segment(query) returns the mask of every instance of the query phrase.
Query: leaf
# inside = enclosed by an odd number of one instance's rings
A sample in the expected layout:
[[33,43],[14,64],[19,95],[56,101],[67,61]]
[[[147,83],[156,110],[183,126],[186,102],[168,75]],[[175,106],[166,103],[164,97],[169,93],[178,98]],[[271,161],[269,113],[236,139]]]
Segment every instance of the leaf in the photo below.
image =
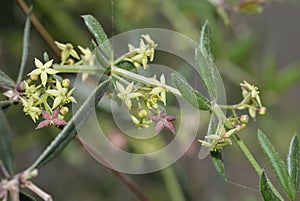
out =
[[32,7],[31,7],[28,14],[27,13],[27,18],[25,24],[23,40],[23,44],[22,57],[21,64],[19,70],[17,81],[18,84],[22,79],[24,72],[25,66],[28,58],[29,46],[30,28],[30,21],[32,9]]
[[260,176],[260,182],[259,187],[260,185],[260,191],[265,201],[283,201],[283,199],[279,198],[276,194],[272,189],[268,179],[264,171],[263,170]]
[[32,165],[29,169],[34,169],[43,166],[56,157],[60,154],[73,138],[77,133],[77,130],[81,128],[82,126],[87,120],[94,108],[101,99],[110,83],[109,80],[105,80],[107,81],[102,82],[91,94],[63,129],[60,133],[51,143],[47,148]]
[[105,32],[100,24],[97,20],[96,18],[95,18],[91,15],[84,15],[82,16],[87,27],[92,34],[96,40],[98,45],[105,55],[106,56],[110,59],[112,59],[112,56],[113,52],[111,44]]
[[212,45],[212,36],[210,27],[208,21],[206,21],[202,27],[202,29],[200,35],[200,45],[199,47],[201,52],[206,55],[211,59],[213,60]]
[[296,189],[294,184],[293,181],[289,175],[288,171],[285,164],[284,163],[281,159],[279,154],[276,150],[275,148],[267,138],[261,130],[258,130],[258,140],[261,147],[263,151],[267,157],[270,164],[274,172],[276,177],[289,198],[292,200],[295,200],[296,194]]
[[14,171],[14,157],[12,149],[12,145],[11,132],[8,123],[4,114],[2,110],[0,108],[0,158],[9,174],[12,175]]
[[[213,164],[220,176],[222,176],[226,180],[225,169],[224,163],[222,158],[222,154],[220,150],[216,151],[211,151],[210,153],[211,159]],[[208,128],[207,135],[211,135],[216,133],[216,121],[214,116],[212,113]]]
[[177,88],[180,92],[184,99],[185,99],[192,105],[197,108],[201,110],[210,110],[211,106],[211,104],[209,100],[203,95],[191,87],[188,82],[185,81],[184,78],[179,77],[179,75],[173,73],[171,76]]
[[0,88],[11,88],[15,87],[15,83],[12,78],[11,78],[7,75],[0,69]]
[[236,10],[240,13],[249,14],[259,14],[263,12],[264,6],[263,8],[263,3],[261,1],[257,0],[249,0],[247,1],[243,1],[238,4],[240,5],[238,5]]
[[289,152],[287,158],[287,164],[288,172],[296,188],[296,190],[298,189],[299,179],[299,142],[297,134],[295,134],[291,140],[289,148]]

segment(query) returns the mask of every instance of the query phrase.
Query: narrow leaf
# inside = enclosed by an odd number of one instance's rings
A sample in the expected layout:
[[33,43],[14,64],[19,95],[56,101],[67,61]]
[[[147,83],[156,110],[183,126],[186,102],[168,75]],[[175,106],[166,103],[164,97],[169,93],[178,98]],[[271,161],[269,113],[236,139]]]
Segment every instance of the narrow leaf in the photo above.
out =
[[261,194],[265,201],[283,201],[283,199],[279,198],[276,194],[272,189],[268,179],[264,171],[262,171],[262,174],[260,176],[260,190]]
[[27,18],[25,24],[23,40],[23,45],[22,58],[20,67],[17,80],[17,83],[21,81],[24,73],[25,66],[27,61],[29,49],[29,45],[30,29],[30,21],[32,8],[30,8],[30,10],[28,14],[27,13]]
[[11,132],[8,123],[4,114],[2,110],[0,108],[0,158],[9,174],[12,175],[14,171],[14,157],[12,149],[12,145]]
[[105,55],[106,56],[110,59],[112,59],[112,55],[113,53],[111,44],[105,32],[100,24],[97,20],[96,18],[91,15],[84,15],[82,16],[87,27],[92,34],[96,40],[98,45]]
[[201,52],[205,53],[209,58],[213,60],[213,56],[212,49],[213,45],[212,44],[212,36],[210,27],[208,21],[206,21],[202,27],[201,33],[200,36],[200,44],[199,49],[200,47]]
[[172,78],[178,90],[179,90],[183,97],[185,99],[192,105],[197,108],[201,110],[210,110],[211,106],[211,104],[209,100],[203,95],[191,87],[188,82],[185,81],[184,78],[179,77],[179,75],[175,74],[171,74]]
[[0,88],[13,88],[15,85],[15,83],[12,78],[11,78],[7,75],[0,69]]
[[288,172],[296,188],[296,190],[298,189],[299,179],[299,142],[297,134],[295,134],[291,140],[289,148],[289,152],[287,158],[287,164]]
[[21,191],[19,194],[20,201],[35,201],[37,200],[30,195],[26,193]]
[[[220,176],[221,176],[226,179],[225,170],[225,168],[224,163],[222,158],[222,154],[220,150],[216,151],[211,151],[210,153],[211,159],[213,164]],[[214,116],[212,113],[211,118],[209,124],[207,135],[211,135],[216,133],[216,121]]]
[[267,138],[261,130],[258,130],[258,140],[261,147],[263,151],[267,157],[270,164],[274,172],[276,177],[289,198],[292,200],[295,200],[296,194],[296,189],[294,184],[293,181],[289,175],[288,171],[285,164],[284,163],[281,159],[279,154],[276,150],[275,148]]
[[52,142],[47,148],[33,164],[30,168],[31,169],[39,168],[39,167],[43,166],[56,157],[60,154],[73,138],[77,133],[77,130],[80,129],[87,120],[94,108],[101,99],[110,83],[108,79],[102,83],[96,88],[82,105],[79,109],[60,133]]

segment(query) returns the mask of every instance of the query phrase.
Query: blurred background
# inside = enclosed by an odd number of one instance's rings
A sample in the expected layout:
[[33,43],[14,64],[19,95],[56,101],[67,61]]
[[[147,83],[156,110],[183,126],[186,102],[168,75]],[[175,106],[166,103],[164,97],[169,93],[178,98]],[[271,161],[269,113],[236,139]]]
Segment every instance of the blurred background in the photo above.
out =
[[[26,1],[27,5],[33,5],[33,12],[54,39],[61,42],[69,42],[83,46],[89,46],[91,37],[80,16],[84,14],[92,14],[100,21],[109,37],[129,30],[141,28],[162,28],[176,31],[198,41],[201,26],[207,19],[211,26],[214,39],[214,51],[217,65],[224,82],[229,103],[237,103],[241,98],[239,83],[245,80],[256,84],[261,91],[263,103],[268,109],[267,115],[257,118],[256,122],[251,122],[248,128],[240,134],[263,167],[268,171],[270,168],[259,147],[256,136],[257,127],[266,133],[283,157],[287,154],[289,141],[294,133],[300,130],[299,118],[300,84],[300,27],[298,21],[300,17],[300,3],[295,1],[266,1],[262,14],[248,14],[244,12],[230,11],[227,17],[222,16],[222,6],[217,6],[205,0],[85,0],[36,0]],[[188,152],[170,168],[154,173],[142,175],[128,175],[143,190],[150,200],[161,201],[180,201],[171,187],[168,173],[173,172],[187,201],[259,201],[258,184],[259,178],[235,145],[227,147],[223,152],[228,180],[250,188],[241,187],[224,181],[215,170],[209,158],[198,160],[200,145],[196,140]],[[33,181],[53,196],[54,200],[91,201],[100,201],[138,200],[135,196],[108,170],[97,162],[74,141],[62,154],[62,155],[40,170],[40,176]],[[38,131],[29,117],[24,115],[20,106],[13,106],[6,113],[14,136],[14,148],[18,171],[28,167],[57,134],[59,130],[55,128],[49,128]],[[0,0],[0,68],[12,77],[16,79],[21,58],[23,30],[26,17],[16,1]],[[42,58],[44,50],[58,62],[58,58],[33,26],[31,30],[29,59],[27,65],[27,72],[33,68],[33,57]],[[207,114],[203,113],[203,121],[199,130],[198,139],[203,138],[207,127]],[[238,1],[227,1],[225,6],[236,6]],[[271,181],[275,175],[269,174]],[[111,124],[108,118],[106,124]]]

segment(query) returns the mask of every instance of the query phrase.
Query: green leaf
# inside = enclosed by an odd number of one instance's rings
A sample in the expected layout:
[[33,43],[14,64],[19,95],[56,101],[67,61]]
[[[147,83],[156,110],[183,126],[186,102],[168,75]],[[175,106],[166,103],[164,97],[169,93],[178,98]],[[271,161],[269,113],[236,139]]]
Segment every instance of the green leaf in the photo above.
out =
[[17,83],[19,83],[22,79],[24,72],[25,66],[27,61],[29,49],[29,45],[30,29],[30,21],[32,8],[31,6],[29,13],[27,14],[27,18],[25,24],[23,40],[23,45],[22,58],[20,67],[17,80]]
[[299,142],[297,134],[295,134],[291,140],[289,148],[289,152],[287,158],[287,164],[288,172],[295,185],[297,191],[298,188],[299,180]]
[[240,13],[249,14],[259,14],[263,12],[264,6],[263,8],[263,3],[261,1],[257,0],[249,0],[247,1],[243,1],[238,5],[236,10]]
[[270,164],[274,172],[276,177],[289,198],[292,200],[295,200],[296,194],[296,189],[294,184],[293,181],[289,175],[288,171],[285,164],[284,163],[281,159],[279,154],[276,150],[275,148],[267,138],[261,130],[258,130],[258,140],[261,147],[263,151],[267,157]]
[[2,110],[0,108],[0,158],[9,174],[12,175],[14,171],[14,157],[12,149],[12,145],[11,132],[8,123],[4,114]]
[[177,88],[180,92],[184,99],[185,99],[192,105],[197,108],[201,110],[210,110],[211,106],[211,104],[209,100],[203,95],[191,87],[188,82],[187,82],[183,79],[185,78],[179,77],[179,75],[173,73],[171,76]]
[[201,52],[206,55],[211,59],[213,60],[213,55],[212,46],[213,48],[212,41],[212,36],[210,27],[208,21],[206,21],[202,27],[202,29],[200,35],[200,45],[199,47]]
[[7,75],[0,69],[0,88],[11,88],[15,87],[15,83],[12,78],[11,78]]
[[53,159],[59,155],[74,137],[77,133],[77,130],[81,128],[83,124],[87,121],[91,113],[103,96],[106,90],[109,85],[110,81],[106,80],[99,85],[91,94],[78,110],[68,123],[63,129],[60,133],[51,143],[43,153],[39,157],[33,164],[29,169],[34,169],[43,166]]
[[82,16],[87,27],[92,34],[96,40],[98,45],[105,55],[106,56],[110,59],[108,60],[112,59],[112,56],[113,52],[111,44],[105,32],[100,24],[97,20],[96,18],[95,18],[91,15],[84,15]]
[[263,170],[260,176],[260,191],[265,201],[283,201],[283,199],[279,198],[273,190],[272,191],[271,185],[264,171]]
[[[216,151],[211,151],[210,153],[211,159],[213,164],[220,176],[221,176],[226,179],[225,170],[225,168],[224,163],[222,158],[222,154],[220,150]],[[212,113],[211,118],[209,124],[207,135],[211,135],[216,133],[216,121],[214,116]]]

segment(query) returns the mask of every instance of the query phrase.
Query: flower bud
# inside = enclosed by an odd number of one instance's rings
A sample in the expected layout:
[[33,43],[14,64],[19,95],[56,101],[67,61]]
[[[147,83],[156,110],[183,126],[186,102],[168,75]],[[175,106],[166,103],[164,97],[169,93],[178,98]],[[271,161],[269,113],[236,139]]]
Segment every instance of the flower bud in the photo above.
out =
[[138,112],[138,116],[141,118],[147,118],[148,116],[148,111],[143,109]]
[[25,81],[22,81],[18,83],[17,86],[17,91],[20,92],[24,92],[26,88],[26,86]]
[[30,74],[30,78],[33,82],[34,81],[38,80],[39,77],[36,75]]
[[69,112],[69,109],[67,107],[63,107],[60,109],[60,113],[64,116]]
[[258,108],[258,112],[261,116],[262,115],[266,114],[267,110],[266,107],[260,107],[262,108]]
[[242,115],[241,115],[239,119],[241,123],[246,124],[249,122],[249,116],[246,114]]
[[240,130],[243,130],[247,128],[247,126],[244,122],[240,127]]
[[62,82],[62,86],[66,88],[68,88],[70,86],[71,82],[69,79],[64,79]]

